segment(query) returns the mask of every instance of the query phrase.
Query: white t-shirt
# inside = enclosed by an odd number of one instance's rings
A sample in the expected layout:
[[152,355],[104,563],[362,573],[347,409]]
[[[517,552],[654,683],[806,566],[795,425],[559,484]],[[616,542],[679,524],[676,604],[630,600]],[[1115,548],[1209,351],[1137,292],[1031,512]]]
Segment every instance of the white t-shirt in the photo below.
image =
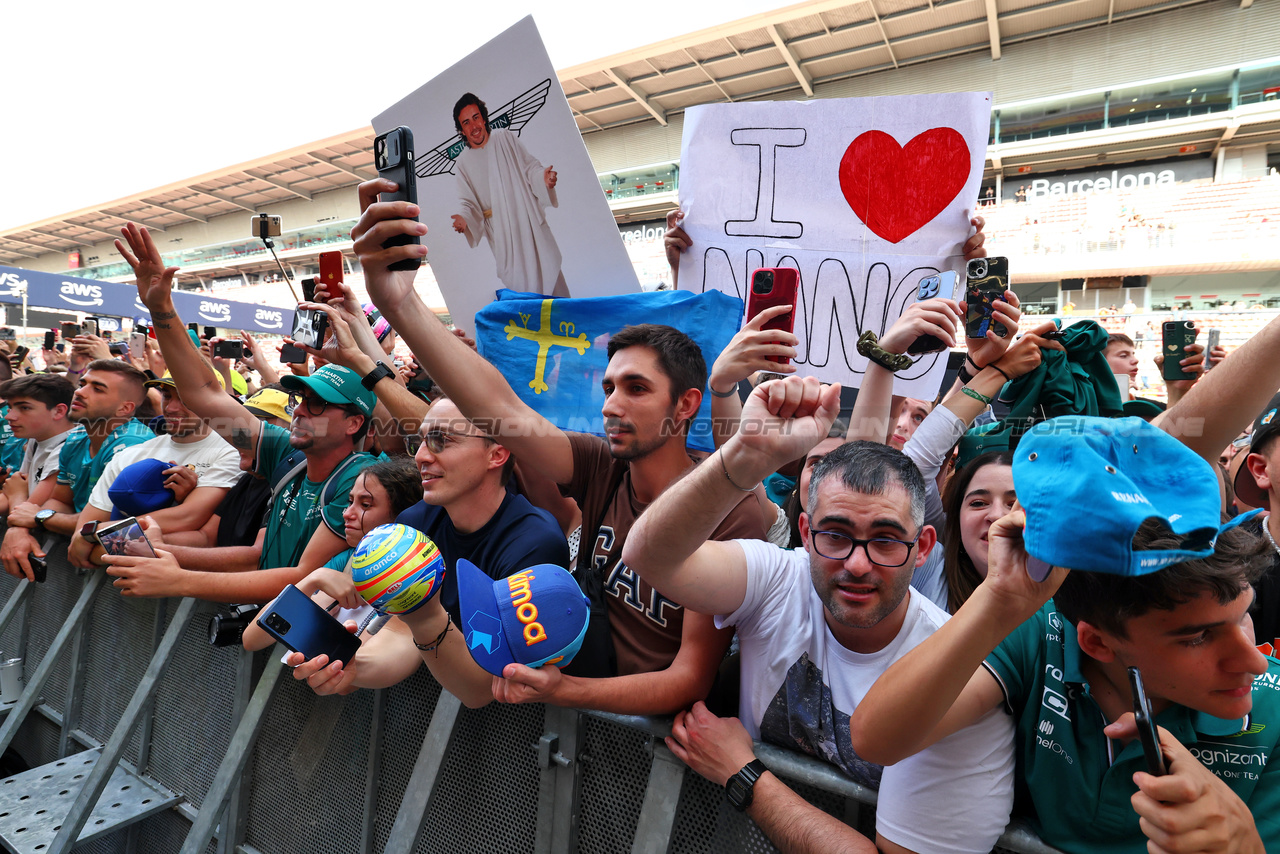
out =
[[745,551],[748,577],[744,603],[735,613],[716,617],[717,626],[736,625],[741,648],[740,719],[754,738],[822,758],[865,786],[878,787],[877,831],[888,839],[920,854],[952,852],[988,853],[1007,824],[1012,807],[1014,775],[1013,720],[997,708],[982,720],[888,769],[863,760],[853,752],[848,718],[881,673],[935,631],[949,616],[923,596],[911,592],[902,629],[890,644],[876,653],[860,654],[846,649],[832,635],[824,619],[825,609],[811,581],[807,551],[788,551],[760,541],[735,540]]
[[39,442],[33,439],[27,441],[19,472],[27,477],[27,490],[34,490],[37,484],[48,477],[56,475],[59,469],[59,459],[60,451],[71,430],[68,430],[48,439]]
[[118,452],[106,466],[87,503],[101,510],[111,511],[113,507],[108,491],[117,476],[126,466],[143,459],[153,459],[193,466],[198,477],[197,487],[232,487],[240,476],[239,453],[217,433],[211,433],[195,442],[177,443],[168,435],[160,436]]

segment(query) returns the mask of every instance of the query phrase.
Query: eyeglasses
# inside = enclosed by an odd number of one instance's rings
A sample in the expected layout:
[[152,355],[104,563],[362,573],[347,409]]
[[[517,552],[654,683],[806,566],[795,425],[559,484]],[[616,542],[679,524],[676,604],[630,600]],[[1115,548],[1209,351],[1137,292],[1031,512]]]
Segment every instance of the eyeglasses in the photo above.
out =
[[471,438],[492,439],[488,435],[481,433],[466,433],[435,428],[429,430],[424,434],[409,434],[404,437],[406,449],[410,454],[415,454],[424,443],[431,454],[439,454],[445,449],[451,439],[455,441],[462,438]]
[[342,406],[342,404],[332,403],[314,395],[291,395],[288,411],[291,417],[293,413],[300,406],[305,413],[311,417],[319,417],[329,408],[335,406]]
[[919,532],[911,542],[888,538],[857,539],[838,532],[813,530],[811,534],[811,540],[814,550],[822,557],[832,560],[843,561],[848,559],[857,547],[861,546],[871,562],[882,567],[900,567],[908,561],[912,549],[918,540]]

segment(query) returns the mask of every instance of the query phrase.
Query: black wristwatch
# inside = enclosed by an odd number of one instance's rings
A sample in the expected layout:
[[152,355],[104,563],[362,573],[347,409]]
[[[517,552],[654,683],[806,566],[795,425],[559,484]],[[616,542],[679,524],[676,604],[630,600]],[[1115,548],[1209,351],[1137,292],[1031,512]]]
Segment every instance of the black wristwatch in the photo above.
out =
[[394,371],[382,362],[378,362],[373,370],[372,370],[361,379],[361,383],[367,390],[373,390],[375,386],[381,379],[389,377],[394,377]]
[[767,768],[760,760],[756,759],[749,763],[727,780],[725,787],[727,798],[731,805],[741,812],[745,812],[752,805],[754,785]]
[[54,509],[42,509],[36,513],[34,517],[37,527],[43,531],[45,528],[45,523],[57,513]]

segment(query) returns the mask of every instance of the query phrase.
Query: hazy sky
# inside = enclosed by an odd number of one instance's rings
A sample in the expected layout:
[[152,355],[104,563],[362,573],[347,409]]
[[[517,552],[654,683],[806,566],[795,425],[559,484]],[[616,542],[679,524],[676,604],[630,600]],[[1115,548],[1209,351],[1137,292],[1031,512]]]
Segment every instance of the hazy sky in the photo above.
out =
[[777,0],[701,0],[697,3],[512,2],[505,0],[478,2],[360,3],[224,0],[218,3],[131,2],[92,4],[46,1],[5,4],[3,64],[5,84],[0,111],[0,228],[25,224],[88,207],[367,125],[370,118],[524,16],[533,13],[555,68],[563,68],[785,5]]

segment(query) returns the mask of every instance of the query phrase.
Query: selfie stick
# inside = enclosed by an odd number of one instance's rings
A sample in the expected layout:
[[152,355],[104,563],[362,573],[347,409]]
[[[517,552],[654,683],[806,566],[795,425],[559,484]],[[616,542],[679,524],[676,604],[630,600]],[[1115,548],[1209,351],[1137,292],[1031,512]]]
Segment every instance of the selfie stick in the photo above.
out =
[[268,227],[265,215],[258,220],[259,235],[258,235],[266,247],[271,253],[290,291],[296,302],[301,302],[298,298],[298,296],[287,273],[275,251],[273,242],[267,234]]

